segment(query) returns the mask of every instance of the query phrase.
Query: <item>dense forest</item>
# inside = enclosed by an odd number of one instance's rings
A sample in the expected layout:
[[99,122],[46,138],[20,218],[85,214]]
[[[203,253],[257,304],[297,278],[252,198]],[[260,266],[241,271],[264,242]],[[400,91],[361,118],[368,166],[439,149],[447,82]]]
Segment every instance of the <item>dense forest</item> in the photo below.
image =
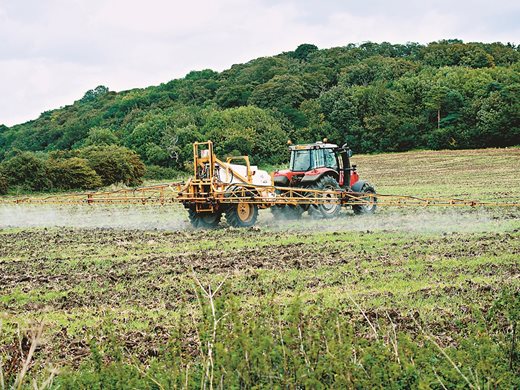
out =
[[[199,140],[213,139],[218,155],[248,154],[256,164],[279,164],[287,158],[286,143],[288,139],[298,143],[318,140],[325,137],[338,144],[348,143],[356,153],[403,151],[420,148],[441,149],[500,147],[520,144],[520,47],[512,44],[492,43],[464,43],[458,39],[425,44],[362,43],[321,50],[311,44],[302,44],[293,51],[236,65],[220,73],[210,70],[192,71],[183,78],[148,88],[114,92],[103,86],[87,91],[83,97],[71,105],[42,113],[38,119],[10,127],[0,125],[0,159],[4,174],[0,173],[0,192],[3,180],[15,185],[25,183],[8,178],[18,167],[12,160],[37,159],[45,165],[68,164],[72,158],[77,170],[95,169],[90,157],[93,152],[108,155],[107,150],[136,162],[134,151],[147,166],[150,176],[167,176],[176,170],[184,170],[191,156],[191,142]],[[89,177],[86,187],[109,182],[102,177]],[[140,165],[130,165],[121,170],[145,172]],[[123,182],[136,183],[132,176],[123,176]],[[60,186],[48,182],[43,188]]]

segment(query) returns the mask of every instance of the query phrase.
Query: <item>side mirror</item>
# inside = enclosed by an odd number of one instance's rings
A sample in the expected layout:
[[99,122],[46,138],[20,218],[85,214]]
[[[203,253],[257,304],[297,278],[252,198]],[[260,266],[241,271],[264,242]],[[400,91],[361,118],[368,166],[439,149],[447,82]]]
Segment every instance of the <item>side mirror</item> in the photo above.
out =
[[347,143],[345,143],[341,148],[344,152],[345,150],[349,158],[352,157],[353,153],[351,149],[349,148]]

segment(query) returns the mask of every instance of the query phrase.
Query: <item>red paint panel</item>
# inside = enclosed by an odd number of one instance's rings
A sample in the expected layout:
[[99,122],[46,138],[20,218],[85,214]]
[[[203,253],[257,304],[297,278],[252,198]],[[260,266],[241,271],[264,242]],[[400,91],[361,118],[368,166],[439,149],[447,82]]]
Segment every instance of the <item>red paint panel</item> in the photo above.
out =
[[351,171],[350,178],[350,184],[351,188],[359,179],[359,176],[357,172],[353,171]]

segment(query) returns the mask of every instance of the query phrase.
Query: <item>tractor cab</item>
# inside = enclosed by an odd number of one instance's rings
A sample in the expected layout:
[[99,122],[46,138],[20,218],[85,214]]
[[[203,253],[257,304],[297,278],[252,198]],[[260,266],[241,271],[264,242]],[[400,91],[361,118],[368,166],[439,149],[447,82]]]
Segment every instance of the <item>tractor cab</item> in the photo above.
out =
[[304,172],[319,168],[330,168],[336,170],[338,169],[338,162],[337,157],[334,151],[337,147],[335,144],[315,144],[315,146],[311,148],[305,148],[309,145],[304,145],[291,147],[291,151],[290,170],[294,172]]
[[311,186],[323,176],[330,176],[336,180],[340,187],[349,187],[355,183],[358,179],[355,167],[350,165],[350,159],[352,152],[347,146],[339,147],[335,144],[324,142],[315,142],[317,143],[289,146],[291,155],[290,160],[289,169],[275,172],[274,177],[274,181],[275,185],[296,187]]

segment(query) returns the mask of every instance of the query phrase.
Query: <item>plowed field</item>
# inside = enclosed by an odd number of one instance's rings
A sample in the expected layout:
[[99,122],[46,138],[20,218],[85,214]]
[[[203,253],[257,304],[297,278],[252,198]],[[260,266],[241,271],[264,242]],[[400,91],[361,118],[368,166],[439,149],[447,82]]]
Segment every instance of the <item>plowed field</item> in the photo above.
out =
[[[520,209],[395,209],[379,210],[375,216],[356,217],[347,212],[334,221],[314,220],[306,217],[301,221],[275,222],[268,211],[261,213],[258,227],[242,230],[228,228],[212,231],[192,230],[182,210],[141,208],[57,209],[28,207],[1,210],[0,251],[0,353],[4,378],[12,379],[20,371],[30,346],[29,329],[43,323],[43,334],[30,365],[29,376],[46,379],[49,364],[60,369],[59,377],[70,378],[88,371],[100,350],[103,364],[118,361],[139,369],[137,376],[154,386],[145,372],[152,362],[167,358],[169,344],[180,339],[183,359],[179,367],[205,366],[209,355],[199,328],[205,317],[205,298],[198,284],[215,287],[224,280],[221,309],[223,318],[217,336],[225,339],[238,330],[233,320],[248,318],[248,326],[272,308],[288,308],[297,300],[302,314],[320,322],[321,310],[334,310],[334,316],[351,328],[356,340],[381,341],[396,356],[402,370],[420,358],[418,354],[433,337],[432,355],[439,359],[424,365],[413,365],[418,373],[413,386],[439,387],[459,384],[486,385],[514,384],[518,366],[518,350],[510,350],[512,325],[510,311],[518,310],[520,281]],[[374,156],[359,156],[356,162],[380,192],[516,200],[520,195],[520,149],[452,152],[420,152]],[[464,339],[483,337],[504,354],[493,358],[495,363],[466,360],[463,356],[486,355],[486,347],[466,346]],[[314,360],[301,351],[311,347],[303,340],[294,351],[305,367]],[[399,352],[406,338],[417,342],[411,361],[407,351]],[[380,383],[371,377],[365,383],[361,374],[345,384]],[[290,328],[292,317],[281,316],[281,324]],[[266,382],[291,387],[304,382]],[[228,301],[238,302],[237,314],[227,306]],[[222,362],[223,378],[233,377]],[[496,304],[507,298],[510,306]],[[265,383],[263,377],[251,383]],[[456,370],[445,354],[455,361]]]

